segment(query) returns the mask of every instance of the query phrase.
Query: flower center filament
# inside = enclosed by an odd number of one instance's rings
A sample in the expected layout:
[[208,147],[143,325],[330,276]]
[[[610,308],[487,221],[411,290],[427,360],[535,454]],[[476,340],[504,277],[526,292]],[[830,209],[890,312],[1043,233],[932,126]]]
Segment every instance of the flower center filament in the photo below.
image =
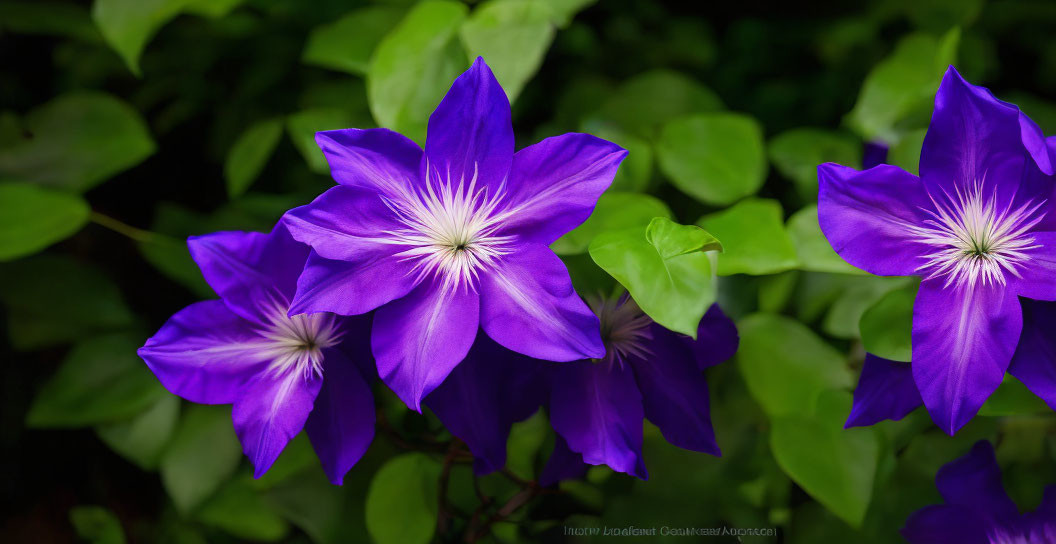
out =
[[972,187],[951,197],[948,193],[943,203],[932,197],[935,209],[926,211],[931,217],[918,226],[910,227],[920,242],[933,249],[924,257],[928,260],[916,269],[927,274],[928,279],[946,277],[945,288],[954,285],[973,288],[980,283],[985,286],[1005,285],[1007,273],[1020,278],[1019,268],[1030,259],[1028,251],[1040,247],[1028,233],[1043,217],[1035,212],[1046,202],[1027,202],[1013,209],[1012,199],[1006,206],[998,205],[996,190],[987,196],[983,193],[982,183],[978,182]]
[[618,364],[622,367],[625,358],[632,356],[643,358],[651,353],[646,344],[653,337],[648,327],[653,321],[642,312],[634,300],[627,297],[625,301],[614,301],[599,297],[591,297],[587,303],[599,318],[601,327],[601,336],[606,348],[606,354],[603,360],[610,365]]
[[338,329],[334,314],[324,313],[302,314],[291,317],[287,316],[288,305],[272,300],[265,313],[269,323],[259,331],[264,340],[264,354],[271,361],[267,371],[277,376],[293,371],[300,373],[306,380],[314,376],[321,377],[323,372],[323,350],[337,344],[342,334]]
[[501,256],[509,253],[513,237],[496,235],[506,215],[498,211],[504,193],[501,187],[493,194],[477,186],[478,172],[475,164],[472,179],[452,180],[449,171],[444,175],[427,163],[424,190],[404,192],[400,198],[384,198],[385,203],[396,216],[401,224],[400,228],[384,232],[385,238],[382,242],[407,246],[395,256],[416,262],[412,271],[418,275],[415,281],[420,281],[427,276],[438,275],[444,292],[451,292],[461,287],[474,289],[481,270],[488,268]]

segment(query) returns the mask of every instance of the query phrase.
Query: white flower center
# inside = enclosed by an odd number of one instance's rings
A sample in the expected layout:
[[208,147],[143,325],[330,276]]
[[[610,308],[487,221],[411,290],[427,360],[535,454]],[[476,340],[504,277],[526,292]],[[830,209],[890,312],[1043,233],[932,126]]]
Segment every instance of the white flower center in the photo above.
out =
[[642,358],[652,353],[645,344],[653,338],[649,326],[653,321],[642,312],[634,300],[628,297],[624,303],[605,299],[601,297],[591,297],[587,303],[599,318],[601,327],[601,336],[606,348],[605,362],[611,365],[615,363],[622,365],[625,358],[632,356]]
[[928,273],[928,278],[947,277],[945,287],[955,285],[973,288],[979,283],[989,286],[1006,284],[1006,274],[1021,277],[1018,269],[1030,258],[1028,251],[1040,247],[1028,233],[1043,218],[1036,212],[1045,202],[1028,202],[1014,209],[1011,202],[1002,208],[997,202],[996,190],[987,197],[983,192],[980,182],[963,193],[959,190],[955,196],[946,195],[944,204],[932,197],[935,210],[925,210],[932,216],[921,225],[910,227],[920,242],[932,247],[933,251],[926,255],[927,261],[916,270]]
[[315,376],[321,377],[323,372],[323,349],[337,345],[342,333],[338,330],[334,314],[325,313],[300,314],[291,317],[287,316],[288,305],[274,300],[269,303],[265,313],[269,321],[268,325],[258,331],[263,339],[261,354],[271,361],[267,371],[278,376],[293,371],[300,373],[305,379]]
[[507,214],[496,212],[502,202],[503,192],[502,187],[490,195],[485,188],[477,188],[477,170],[475,165],[473,176],[467,183],[464,177],[453,182],[449,172],[444,176],[426,164],[425,191],[406,191],[397,199],[385,198],[385,202],[401,223],[401,228],[384,232],[387,237],[383,242],[409,247],[395,255],[400,258],[417,261],[414,268],[419,281],[427,275],[440,274],[444,292],[451,292],[459,287],[474,288],[480,271],[492,265],[498,257],[509,253],[513,237],[496,234]]

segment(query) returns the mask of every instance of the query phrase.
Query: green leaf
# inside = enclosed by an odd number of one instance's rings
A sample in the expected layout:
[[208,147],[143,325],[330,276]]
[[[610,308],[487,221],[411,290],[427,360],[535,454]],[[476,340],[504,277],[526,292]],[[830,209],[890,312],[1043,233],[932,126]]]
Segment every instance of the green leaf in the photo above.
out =
[[206,525],[219,528],[236,537],[247,540],[272,542],[282,539],[289,531],[289,526],[285,520],[269,506],[265,500],[255,489],[251,475],[247,472],[227,482],[209,499],[203,503],[197,513],[196,518]]
[[29,350],[90,337],[100,333],[126,329],[133,325],[135,318],[124,302],[116,285],[100,270],[67,257],[40,255],[0,265],[0,299],[6,307],[9,339],[16,349]]
[[153,470],[157,468],[161,455],[172,435],[178,420],[180,403],[178,397],[168,394],[163,396],[152,406],[128,421],[98,425],[95,429],[99,438],[115,451],[144,470]]
[[955,27],[939,39],[929,34],[919,33],[908,35],[900,41],[891,55],[876,65],[865,79],[856,104],[847,119],[848,124],[866,140],[877,140],[893,143],[899,140],[899,124],[912,114],[925,118],[946,67],[954,63],[961,30]]
[[450,1],[427,0],[414,6],[396,28],[385,37],[374,52],[367,75],[367,90],[371,112],[379,125],[399,132],[420,143],[424,142],[427,119],[455,79],[466,68],[466,58],[457,38],[457,33],[466,15],[466,5]]
[[233,198],[243,194],[255,180],[266,165],[281,137],[283,124],[281,119],[270,119],[256,123],[248,128],[235,142],[228,154],[225,162],[224,171],[228,195]]
[[679,225],[666,218],[658,217],[651,220],[646,228],[632,228],[602,233],[594,238],[589,247],[590,256],[598,265],[623,285],[645,313],[658,323],[672,330],[695,338],[700,319],[715,299],[715,288],[711,261],[706,251],[721,250],[721,245],[712,235],[696,226]]
[[92,17],[106,41],[121,57],[130,70],[136,75],[140,76],[139,58],[146,44],[161,27],[181,12],[189,0],[95,0],[92,11]]
[[524,86],[538,70],[555,34],[551,11],[546,5],[535,0],[491,0],[479,5],[461,27],[460,35],[471,63],[478,56],[482,56],[494,72],[497,80],[504,89],[511,103],[516,100]]
[[507,442],[508,459],[507,466],[510,470],[522,478],[528,480],[536,479],[535,468],[535,461],[541,448],[545,442],[550,428],[549,423],[542,411],[538,411],[527,419],[513,424]]
[[654,217],[670,218],[672,214],[669,208],[660,200],[652,196],[634,193],[626,193],[610,191],[602,194],[592,214],[582,225],[564,235],[552,244],[550,248],[560,255],[572,255],[586,252],[592,240],[598,235],[604,232],[635,227],[645,228]]
[[731,113],[716,113],[683,117],[667,123],[663,128],[657,147],[660,168],[678,189],[702,202],[715,205],[727,205],[756,192],[764,181],[767,170],[762,129],[753,118]]
[[342,544],[350,542],[366,542],[368,538],[365,527],[363,502],[367,485],[356,480],[364,479],[374,473],[374,467],[362,459],[347,476],[343,486],[334,486],[327,479],[316,459],[314,470],[306,470],[294,478],[288,478],[266,492],[266,500],[291,523],[302,529],[317,544]]
[[379,544],[426,544],[432,540],[437,524],[439,464],[423,453],[407,453],[391,459],[376,473],[368,491],[366,501],[366,526],[373,540]]
[[610,187],[609,191],[623,191],[638,192],[645,191],[651,179],[653,170],[653,149],[650,143],[642,139],[622,130],[612,123],[596,119],[590,119],[582,124],[582,131],[614,143],[628,150],[628,155],[621,164]]
[[88,221],[90,209],[87,203],[80,197],[26,183],[0,183],[0,261],[10,260],[35,253],[78,232]]
[[45,383],[30,406],[26,419],[29,427],[77,427],[116,421],[133,417],[152,406],[167,394],[135,352],[142,342],[142,337],[126,334],[116,334],[96,338],[76,345],[53,376]]
[[329,174],[329,166],[323,153],[315,141],[315,133],[319,131],[349,128],[353,126],[355,122],[350,114],[344,110],[331,108],[315,108],[288,115],[286,125],[289,136],[304,158],[312,172],[320,174]]
[[655,140],[664,124],[677,118],[693,114],[722,110],[722,102],[714,92],[684,74],[670,70],[658,69],[639,74],[625,81],[613,96],[605,102],[599,113],[601,118],[615,122],[622,128],[650,141]]
[[905,287],[888,292],[865,311],[860,320],[859,325],[863,346],[867,352],[894,361],[910,362],[912,353],[911,336],[914,303],[919,284],[914,283]]
[[888,156],[888,163],[899,167],[915,175],[918,175],[919,165],[919,161],[925,135],[926,135],[927,129],[920,129],[918,130],[910,131],[902,135],[897,143],[890,148]]
[[562,28],[567,26],[571,21],[574,15],[583,9],[597,2],[597,0],[541,0],[541,2],[550,8],[551,19],[553,23]]
[[372,54],[382,38],[392,30],[400,20],[403,14],[401,10],[386,6],[369,6],[352,11],[334,22],[317,27],[310,32],[302,57],[304,63],[358,75],[366,75]]
[[184,10],[185,12],[211,18],[219,18],[225,16],[238,6],[245,2],[245,0],[185,0],[186,4]]
[[736,356],[737,362],[752,395],[771,418],[794,415],[809,415],[818,396],[825,390],[850,388],[854,382],[842,355],[799,322],[787,317],[768,314],[753,314],[741,320],[738,324],[740,347]]
[[881,442],[876,430],[871,428],[842,429],[852,404],[851,394],[843,391],[826,391],[819,396],[815,412],[811,415],[789,415],[773,419],[770,440],[774,457],[783,470],[805,491],[850,525],[857,528],[862,524],[870,501],[881,450]]
[[803,200],[810,202],[816,200],[818,191],[817,166],[823,163],[832,162],[857,168],[861,163],[862,145],[860,140],[842,132],[812,128],[797,128],[782,133],[772,138],[768,145],[768,154],[775,167],[781,174],[795,183],[798,193]]
[[124,544],[126,541],[123,529],[119,520],[110,510],[100,506],[78,506],[71,509],[69,513],[70,521],[79,537],[93,544]]
[[834,251],[822,232],[818,220],[818,210],[817,205],[809,205],[793,214],[787,221],[787,230],[797,253],[801,269],[806,271],[851,274],[866,274],[845,261]]
[[1052,412],[1044,402],[1035,395],[1021,382],[1010,374],[1006,374],[1001,384],[982,406],[979,412],[980,416],[1009,416],[1029,414],[1039,414]]
[[884,295],[893,290],[914,283],[915,279],[907,277],[883,277],[868,275],[853,276],[849,275],[843,277],[839,287],[839,291],[822,324],[822,330],[827,334],[840,338],[859,338],[859,325],[861,318],[865,311]]
[[242,449],[234,432],[230,406],[190,405],[184,414],[168,447],[161,457],[160,470],[163,485],[177,507],[183,513],[190,512],[215,493],[218,488],[234,473],[240,461]]
[[90,43],[100,43],[102,37],[91,20],[87,9],[78,5],[56,2],[28,1],[7,1],[0,5],[0,28],[5,32],[75,38]]
[[63,95],[30,112],[24,119],[25,130],[31,136],[13,146],[0,150],[0,179],[31,182],[77,192],[84,192],[118,173],[139,164],[156,150],[148,129],[138,112],[127,104],[105,93],[90,91],[79,91]]
[[798,263],[795,247],[784,227],[781,206],[777,200],[749,198],[727,209],[701,218],[697,223],[722,241],[724,252],[718,256],[717,274],[721,276],[743,273],[754,275],[772,274],[795,268]]

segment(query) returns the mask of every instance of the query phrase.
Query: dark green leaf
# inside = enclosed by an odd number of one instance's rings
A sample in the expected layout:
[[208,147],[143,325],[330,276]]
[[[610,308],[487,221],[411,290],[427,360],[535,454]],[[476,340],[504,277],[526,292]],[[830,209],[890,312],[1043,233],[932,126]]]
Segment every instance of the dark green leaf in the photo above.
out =
[[217,489],[229,479],[239,464],[242,449],[234,432],[230,406],[190,405],[184,414],[168,447],[162,456],[160,464],[162,483],[178,509],[185,513],[192,511],[215,493]]
[[356,75],[366,75],[372,53],[384,36],[390,32],[400,20],[403,14],[401,10],[387,6],[368,6],[351,12],[334,22],[313,29],[309,35],[302,57],[303,62]]
[[349,128],[364,128],[360,126],[354,126],[355,122],[350,114],[343,110],[331,108],[317,108],[299,112],[288,116],[286,123],[288,133],[294,144],[301,153],[312,172],[323,174],[329,174],[329,166],[324,155],[315,140],[315,133],[319,131]]
[[0,262],[25,256],[39,251],[76,233],[87,223],[90,212],[88,204],[80,197],[26,183],[0,183]]
[[178,420],[180,403],[178,397],[168,394],[163,396],[151,407],[127,421],[98,425],[95,429],[99,438],[115,451],[141,468],[148,470],[156,470],[161,455],[172,435]]
[[255,180],[266,165],[281,137],[283,124],[281,119],[269,119],[250,126],[236,141],[227,155],[224,170],[228,195],[232,197],[236,197],[244,193]]
[[70,521],[80,538],[94,544],[122,544],[126,542],[124,531],[118,518],[108,509],[98,506],[77,506],[70,510],[69,515]]
[[371,536],[377,544],[426,544],[432,540],[436,528],[438,500],[437,482],[440,472],[439,464],[423,453],[409,453],[398,456],[386,463],[375,475],[368,492],[366,502],[366,525]]
[[891,360],[907,362],[911,361],[912,350],[911,343],[911,333],[914,301],[919,286],[915,283],[902,288],[890,291],[865,311],[860,320],[859,325],[863,346],[867,352]]
[[1017,415],[1050,413],[1051,411],[1045,403],[1017,379],[1009,374],[1006,374],[1002,383],[983,405],[980,409],[979,416],[1010,416]]
[[282,539],[289,530],[289,526],[283,518],[273,510],[255,489],[251,474],[246,472],[230,480],[224,485],[209,499],[202,504],[195,517],[204,524],[219,528],[236,537],[247,540],[271,542]]

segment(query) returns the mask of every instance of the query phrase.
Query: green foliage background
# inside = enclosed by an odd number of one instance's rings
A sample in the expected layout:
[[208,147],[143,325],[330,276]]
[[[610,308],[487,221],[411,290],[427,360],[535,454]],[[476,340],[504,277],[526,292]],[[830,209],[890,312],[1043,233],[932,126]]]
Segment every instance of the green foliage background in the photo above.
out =
[[[1024,510],[1038,504],[1044,483],[1056,483],[1056,417],[1011,377],[957,437],[946,437],[921,409],[899,422],[842,430],[864,351],[908,361],[910,308],[917,285],[908,279],[871,277],[845,264],[817,229],[815,165],[828,160],[859,167],[865,142],[890,145],[889,162],[914,171],[940,73],[953,62],[967,78],[1018,104],[1051,135],[1056,128],[1056,5],[1042,0],[694,3],[650,0],[322,1],[272,0],[0,1],[0,302],[3,306],[0,454],[3,540],[18,542],[379,542],[591,540],[565,535],[563,527],[772,527],[777,536],[743,537],[743,542],[899,542],[897,530],[911,511],[940,500],[932,482],[936,470],[982,438],[994,440],[1010,493]],[[330,185],[326,164],[311,137],[319,129],[384,126],[424,141],[425,121],[453,78],[483,54],[511,98],[518,148],[563,131],[585,131],[615,141],[631,152],[591,220],[554,244],[582,294],[611,289],[618,278],[658,323],[691,333],[700,314],[715,298],[739,324],[742,348],[734,360],[707,371],[722,459],[673,448],[648,423],[645,432],[646,483],[597,467],[585,479],[536,496],[477,536],[470,530],[472,513],[489,517],[531,485],[554,442],[543,412],[513,428],[507,473],[474,479],[465,462],[451,462],[450,437],[433,416],[412,414],[379,384],[379,438],[340,488],[328,485],[305,438],[294,440],[268,475],[254,481],[232,430],[227,407],[190,405],[166,393],[135,355],[135,348],[175,310],[211,295],[182,244],[185,236],[223,229],[267,230],[286,209],[306,202]]]

